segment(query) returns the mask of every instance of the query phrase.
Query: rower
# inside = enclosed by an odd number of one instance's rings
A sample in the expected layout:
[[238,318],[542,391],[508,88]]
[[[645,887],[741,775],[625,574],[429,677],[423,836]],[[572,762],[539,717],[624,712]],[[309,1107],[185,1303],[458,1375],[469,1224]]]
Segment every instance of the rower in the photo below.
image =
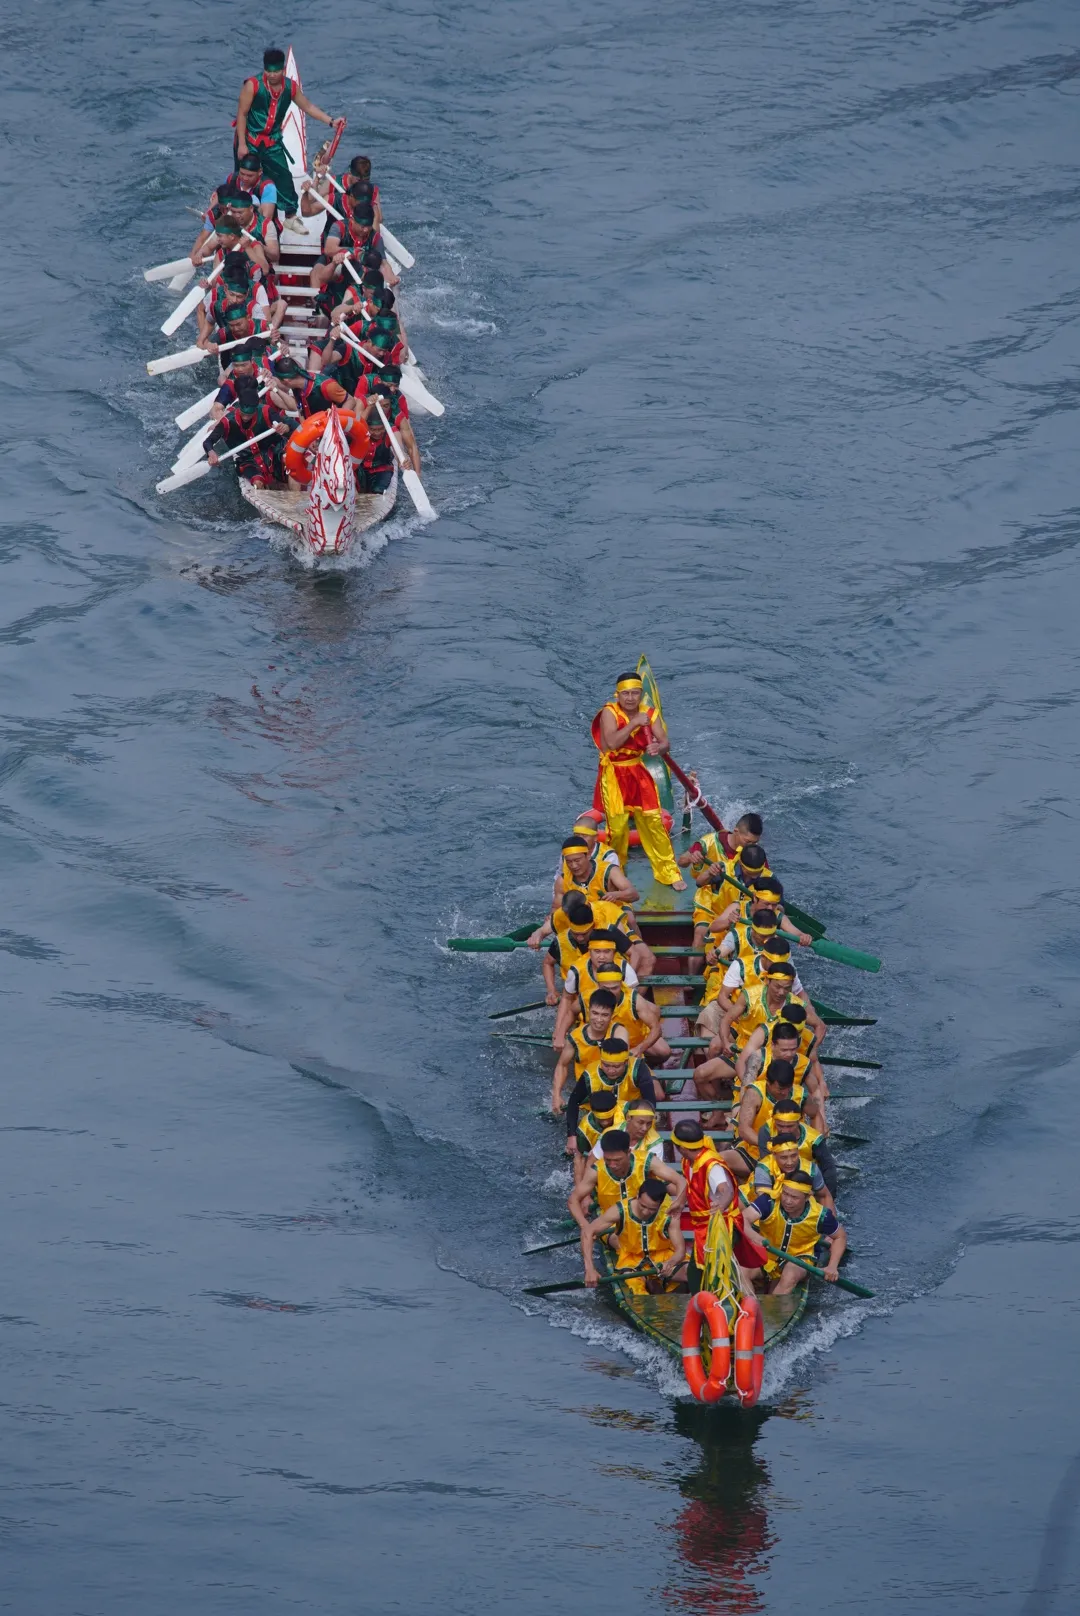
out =
[[[806,1020],[802,1029],[792,1019],[802,1007],[801,1001],[788,999],[768,1025],[761,1023],[755,1028],[734,1062],[740,1084],[759,1071],[766,1057],[790,1060],[796,1072],[796,1080],[804,1083],[811,1094],[821,1101],[827,1098],[827,1088],[816,1054],[817,1045]],[[782,977],[767,978],[766,995],[769,981],[775,984],[788,979]],[[809,1035],[809,1054],[804,1042]],[[748,992],[756,995],[759,990],[753,989]]]
[[240,93],[235,124],[235,150],[237,167],[251,149],[258,150],[263,171],[276,187],[277,199],[285,215],[284,228],[301,235],[307,232],[296,216],[299,205],[292,176],[288,151],[284,142],[285,116],[293,103],[317,121],[340,129],[344,127],[345,117],[332,117],[313,104],[302,91],[297,81],[285,77],[285,53],[276,47],[264,51],[262,77],[246,79]]
[[359,492],[371,494],[383,494],[389,489],[393,480],[396,461],[383,423],[377,412],[373,411],[366,418],[369,439],[368,446],[356,468],[357,487]]
[[721,875],[720,861],[736,857],[741,849],[758,843],[763,833],[763,821],[757,813],[750,812],[742,816],[731,829],[720,832],[712,831],[705,834],[676,860],[680,867],[689,868],[696,879],[708,865],[716,866],[712,872],[716,879]]
[[[641,958],[641,950],[645,950],[648,962],[652,963],[655,957],[642,941],[633,912],[622,905],[606,899],[590,902],[575,888],[565,893],[561,901],[527,939],[529,948],[537,950],[549,935],[554,939],[548,953],[553,962],[551,979],[554,983],[554,964],[559,965],[565,978],[568,971],[582,962],[589,945],[589,939],[594,931],[611,937],[611,946],[633,963],[635,952]],[[549,976],[545,967],[545,980]]]
[[[753,911],[748,922],[731,927],[717,942],[711,935],[705,940],[716,945],[705,950],[705,993],[696,1024],[697,1034],[714,1038],[719,1034],[723,1017],[732,1009],[733,995],[745,988],[763,984],[768,963],[781,963],[790,960],[790,943],[778,937],[774,911],[760,908]],[[802,991],[802,984],[796,976],[793,991]]]
[[637,979],[632,967],[623,960],[616,961],[616,932],[592,931],[588,941],[588,953],[584,959],[564,972],[563,994],[559,1002],[553,1035],[553,1047],[560,1051],[570,1030],[584,1025],[597,992],[611,994],[613,1015],[623,989],[628,986],[634,992]]
[[253,380],[238,385],[236,403],[228,408],[214,426],[206,444],[208,462],[212,466],[218,465],[219,451],[237,446],[271,427],[276,428],[278,436],[272,439],[264,439],[233,460],[238,474],[259,487],[278,486],[283,480],[281,465],[284,438],[291,430],[276,407],[260,400],[257,384]]
[[591,1004],[589,1023],[581,1031],[568,1037],[559,1061],[553,1083],[553,1113],[557,1115],[562,1107],[562,1092],[566,1076],[573,1075],[574,1084],[566,1104],[567,1135],[575,1133],[580,1107],[590,1103],[594,1093],[610,1089],[616,1092],[620,1105],[628,1106],[643,1098],[654,1106],[657,1096],[652,1071],[643,1057],[631,1057],[628,1045],[611,1029],[613,1036],[601,1038],[598,1046],[585,1036],[594,1024]]
[[693,912],[695,949],[704,947],[710,928],[716,926],[719,935],[737,919],[741,906],[740,887],[749,887],[751,882],[758,878],[766,865],[766,854],[758,843],[751,843],[740,849],[737,855],[729,859],[722,859],[704,867],[698,877]]
[[[271,336],[277,335],[271,316],[271,309],[265,288],[252,280],[246,256],[240,252],[228,252],[225,256],[222,275],[209,289],[195,309],[199,330],[197,345],[211,351],[215,331],[223,331],[229,311],[238,311]],[[223,335],[219,340],[227,340]]]
[[634,672],[619,675],[614,696],[592,719],[591,734],[600,756],[594,795],[594,808],[605,814],[609,839],[624,866],[627,858],[630,817],[634,822],[656,882],[683,891],[687,885],[680,876],[667,830],[663,824],[656,784],[643,759],[662,756],[670,744],[659,709],[643,705],[643,680]]
[[277,402],[282,395],[289,394],[289,408],[298,408],[302,419],[332,407],[355,410],[355,402],[341,384],[330,375],[322,373],[312,376],[290,357],[275,362],[274,369],[279,382],[274,395]]
[[[847,1245],[846,1233],[835,1213],[813,1197],[810,1175],[799,1169],[783,1180],[779,1196],[768,1193],[761,1194],[745,1208],[744,1218],[749,1240],[758,1233],[784,1252],[824,1265],[824,1279],[834,1284],[839,1276],[839,1264]],[[770,1295],[788,1295],[806,1278],[804,1270],[768,1253],[763,1268]]]
[[268,258],[276,262],[279,256],[279,244],[276,221],[277,192],[273,181],[262,174],[262,163],[258,153],[252,150],[240,162],[236,170],[225,179],[212,194],[203,223],[203,227],[192,248],[190,256],[192,263],[197,266],[202,260],[206,245],[214,232],[214,212],[239,193],[247,193],[258,210],[264,233],[263,239]]
[[[719,1034],[713,1042],[717,1046],[716,1053],[736,1054],[736,1070],[741,1082],[745,1082],[748,1074],[753,1077],[760,1068],[766,1030],[783,1020],[786,1006],[792,1001],[804,1004],[808,1022],[816,1034],[825,1028],[805,993],[794,995],[795,970],[788,962],[768,962],[764,968],[764,982],[758,986],[743,989],[732,995],[732,1008],[724,1015]],[[753,1036],[761,1030],[760,1040]],[[709,1054],[713,1053],[713,1045],[709,1045]]]
[[[617,994],[612,1020],[612,1036],[619,1036],[618,1028],[624,1030],[632,1058],[645,1058],[651,1066],[659,1066],[671,1056],[672,1050],[662,1033],[661,1015],[657,1006],[641,990],[626,983],[623,974],[627,968],[613,965],[596,969],[595,976],[601,990],[606,989]],[[579,1002],[584,1004],[584,998],[579,991]]]
[[246,254],[262,272],[266,280],[268,295],[273,300],[277,295],[272,258],[263,222],[257,211],[254,198],[248,191],[224,192],[222,204],[229,217],[239,229]]
[[240,384],[247,382],[258,384],[258,362],[261,358],[263,344],[257,343],[251,347],[244,346],[231,350],[220,357],[226,374],[210,411],[210,420],[217,422],[229,406],[236,402]]
[[[594,1197],[601,1214],[620,1201],[628,1201],[638,1193],[646,1175],[646,1151],[643,1145],[632,1151],[630,1137],[624,1129],[613,1129],[602,1135],[600,1140],[601,1152],[599,1159],[590,1156],[580,1182],[571,1193],[567,1204],[572,1216],[583,1233],[588,1225],[588,1209]],[[669,1185],[675,1193],[672,1210],[679,1210],[685,1198],[685,1186],[674,1169],[652,1155],[649,1161],[649,1172]]]
[[806,1093],[801,1085],[796,1086],[794,1068],[786,1061],[775,1059],[770,1062],[763,1075],[744,1088],[740,1096],[737,1116],[736,1137],[732,1147],[724,1153],[724,1160],[740,1183],[751,1176],[761,1155],[760,1134],[770,1123],[774,1105],[786,1102],[802,1107]]
[[571,1158],[575,1185],[579,1184],[584,1173],[588,1159],[604,1133],[610,1130],[623,1128],[624,1122],[624,1111],[614,1091],[601,1088],[592,1092],[587,1107],[577,1114],[574,1131],[567,1134],[565,1153]]
[[768,1154],[777,1154],[782,1146],[794,1145],[799,1151],[801,1164],[804,1171],[819,1170],[833,1202],[838,1192],[838,1169],[826,1137],[806,1121],[801,1107],[792,1099],[774,1103],[771,1119],[758,1136],[762,1162]]
[[753,1174],[751,1197],[756,1198],[764,1194],[778,1196],[784,1179],[800,1169],[810,1176],[812,1196],[835,1213],[835,1201],[820,1168],[811,1155],[808,1160],[802,1156],[798,1142],[794,1139],[778,1139],[773,1142],[771,1150],[765,1152],[756,1163]]
[[561,1049],[553,1078],[551,1108],[553,1115],[558,1116],[563,1110],[563,1092],[567,1081],[573,1079],[575,1091],[579,1080],[598,1070],[603,1044],[608,1037],[616,1002],[616,995],[604,989],[592,994],[585,1023],[576,1027],[567,1035]]
[[567,890],[579,890],[589,901],[606,898],[627,907],[640,900],[640,894],[626,877],[615,853],[606,858],[601,858],[582,835],[574,833],[563,842],[561,867],[555,882],[553,900],[557,907]]
[[419,474],[422,466],[419,451],[409,417],[408,403],[400,392],[401,372],[400,367],[388,364],[374,377],[364,377],[357,383],[356,392],[357,401],[366,400],[366,416],[377,415],[376,399],[380,402],[390,424],[397,436],[413,470]]
[[585,1287],[594,1288],[600,1278],[593,1259],[595,1238],[606,1239],[616,1252],[615,1271],[648,1269],[648,1274],[628,1278],[622,1282],[633,1295],[656,1294],[686,1289],[685,1244],[679,1222],[665,1206],[669,1193],[668,1185],[662,1179],[647,1177],[636,1195],[625,1203],[620,1201],[592,1221],[581,1234]]
[[813,941],[812,935],[802,931],[783,911],[783,885],[775,876],[762,874],[749,883],[751,891],[749,895],[743,895],[743,904],[748,912],[750,906],[764,906],[774,910],[780,932],[803,947],[809,947]]

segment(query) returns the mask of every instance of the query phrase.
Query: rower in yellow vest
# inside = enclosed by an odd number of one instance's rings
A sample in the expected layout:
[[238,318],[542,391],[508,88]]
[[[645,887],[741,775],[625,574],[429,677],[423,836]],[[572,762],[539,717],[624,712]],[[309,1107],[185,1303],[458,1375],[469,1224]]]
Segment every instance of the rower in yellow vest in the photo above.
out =
[[552,1114],[558,1116],[563,1112],[566,1083],[571,1081],[575,1088],[583,1078],[590,1087],[610,1086],[595,1081],[594,1075],[599,1069],[603,1043],[607,1040],[615,1005],[615,996],[606,990],[598,997],[595,993],[590,1000],[588,1015],[583,1024],[572,1029],[566,1036],[554,1073],[552,1091]]
[[584,1232],[589,1222],[588,1210],[594,1198],[601,1215],[620,1201],[628,1201],[638,1193],[645,1178],[647,1163],[649,1173],[669,1184],[676,1193],[672,1205],[672,1211],[680,1210],[684,1196],[684,1186],[674,1170],[640,1145],[632,1152],[630,1136],[624,1129],[612,1129],[600,1138],[601,1157],[590,1156],[580,1183],[572,1190],[567,1205],[579,1228]]
[[668,735],[659,710],[644,704],[643,680],[635,673],[625,673],[617,680],[614,700],[608,702],[594,717],[590,732],[600,756],[592,807],[605,815],[610,843],[625,866],[628,851],[629,823],[632,816],[656,882],[683,891],[686,885],[676,865],[668,831],[664,828],[656,784],[643,759],[660,756],[669,749]]
[[736,1061],[736,1069],[740,1080],[758,1070],[766,1059],[782,1059],[791,1063],[795,1072],[795,1080],[804,1084],[818,1106],[822,1106],[829,1093],[813,1042],[810,1055],[805,1053],[803,1047],[807,1023],[803,1021],[802,1030],[794,1018],[805,1016],[804,1004],[789,999],[780,1018],[768,1028],[764,1025],[757,1027]]
[[[743,1214],[746,1233],[751,1242],[758,1233],[780,1250],[824,1267],[824,1277],[833,1284],[839,1276],[839,1263],[847,1244],[846,1233],[834,1212],[813,1198],[809,1174],[799,1170],[784,1179],[779,1196],[764,1194],[748,1204]],[[776,1295],[790,1294],[805,1277],[805,1271],[794,1264],[785,1264],[782,1258],[769,1253],[765,1271],[770,1293]]]
[[617,967],[602,967],[596,974],[599,985],[597,991],[606,990],[616,994],[612,1020],[611,1037],[619,1036],[617,1029],[623,1028],[632,1058],[650,1056],[654,1062],[661,1062],[671,1055],[671,1048],[662,1034],[661,1017],[658,1007],[644,995],[644,991],[619,982]]
[[566,1106],[566,1124],[568,1136],[574,1135],[577,1127],[577,1115],[581,1108],[589,1105],[596,1092],[609,1089],[616,1093],[620,1105],[629,1106],[642,1098],[653,1105],[657,1097],[652,1071],[643,1059],[630,1057],[628,1045],[618,1036],[603,1039],[594,1047],[591,1036],[587,1044],[582,1033],[572,1033],[568,1037],[563,1059],[570,1048],[577,1052],[577,1058],[571,1061],[570,1074],[575,1081]]
[[562,859],[553,894],[553,908],[558,908],[566,892],[573,890],[580,891],[589,903],[605,900],[628,906],[639,900],[640,895],[625,875],[613,850],[591,849],[585,837],[573,834],[562,843]]
[[756,843],[741,849],[736,857],[722,859],[705,868],[698,880],[693,912],[695,948],[703,948],[710,927],[721,916],[729,922],[738,912],[742,896],[740,888],[747,888],[763,871],[767,863],[765,851]]
[[[634,1275],[622,1281],[632,1294],[657,1294],[686,1288],[686,1266],[685,1243],[678,1218],[665,1208],[670,1188],[660,1179],[647,1177],[633,1199],[618,1202],[591,1222],[581,1236],[585,1285],[594,1288],[600,1277],[594,1262],[594,1243],[597,1238],[606,1239],[615,1250],[615,1272],[628,1271]],[[645,1268],[645,1275],[634,1272]]]
[[752,1173],[761,1154],[760,1131],[768,1127],[775,1104],[789,1102],[802,1107],[806,1092],[800,1087],[795,1089],[793,1068],[787,1062],[773,1060],[759,1079],[744,1087],[739,1098],[736,1119],[736,1136],[731,1148],[725,1154],[725,1162],[740,1182],[745,1181]]
[[[760,986],[744,989],[732,996],[732,1008],[724,1017],[716,1040],[717,1052],[730,1058],[734,1055],[740,1083],[760,1069],[765,1038],[774,1025],[786,1019],[785,1011],[789,1003],[801,1003],[805,1008],[808,1021],[822,1025],[804,992],[798,995],[794,994],[795,970],[789,962],[770,963],[765,967],[765,980]],[[760,1038],[754,1036],[763,1028]]]
[[[705,988],[702,1011],[697,1019],[696,1030],[699,1035],[715,1038],[718,1034],[724,1017],[732,1008],[734,997],[740,990],[764,985],[768,964],[790,963],[790,944],[777,934],[775,919],[771,911],[757,910],[748,922],[736,924],[722,937],[716,947],[706,951]],[[803,992],[801,981],[796,976],[792,985],[792,993]]]
[[607,1131],[624,1128],[624,1110],[613,1090],[599,1089],[591,1093],[586,1108],[577,1111],[575,1133],[567,1138],[566,1153],[571,1157],[575,1185],[580,1183],[593,1148]]
[[802,1109],[791,1100],[775,1104],[767,1126],[763,1127],[759,1135],[759,1148],[763,1157],[771,1152],[775,1154],[782,1146],[793,1144],[799,1149],[803,1170],[810,1171],[812,1165],[819,1170],[834,1201],[838,1193],[838,1168],[825,1135],[806,1121]]
[[785,1140],[777,1139],[771,1149],[761,1156],[755,1166],[752,1179],[752,1187],[748,1186],[748,1193],[755,1199],[766,1194],[778,1197],[784,1180],[799,1169],[809,1175],[813,1198],[835,1213],[835,1201],[809,1148],[803,1153],[796,1139]]

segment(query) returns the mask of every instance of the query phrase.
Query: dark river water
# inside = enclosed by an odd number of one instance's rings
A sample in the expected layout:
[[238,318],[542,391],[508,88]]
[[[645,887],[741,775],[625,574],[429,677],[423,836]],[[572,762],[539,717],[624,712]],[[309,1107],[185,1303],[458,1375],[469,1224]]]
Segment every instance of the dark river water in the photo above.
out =
[[[1063,0],[842,0],[403,4],[387,12],[313,0],[296,16],[233,4],[44,0],[4,15],[5,253],[0,757],[4,1066],[0,1121],[0,1609],[24,1616],[350,1616],[362,1612],[916,1612],[1064,1616],[1080,1603],[1080,1448],[1075,1373],[1080,1266],[1077,747],[1077,484],[1080,23]],[[873,1141],[849,1151],[842,1203],[871,1304],[829,1294],[771,1363],[760,1409],[706,1412],[678,1398],[679,1376],[594,1302],[523,1305],[522,1285],[574,1273],[573,1256],[520,1256],[562,1213],[556,1133],[541,1115],[550,1062],[488,1038],[487,1011],[537,996],[535,960],[448,955],[447,935],[498,931],[540,912],[559,839],[592,787],[588,718],[642,649],[658,670],[674,742],[723,809],[762,808],[774,867],[835,937],[884,956],[879,978],[810,962],[813,990],[880,1023],[832,1042],[885,1068],[847,1077],[837,1115]],[[186,250],[207,188],[225,173],[236,92],[274,40],[294,43],[309,94],[351,120],[345,147],[372,153],[391,225],[419,258],[409,282],[409,333],[447,415],[419,428],[439,523],[419,529],[404,507],[369,552],[334,574],[307,572],[260,527],[221,474],[168,501],[153,493],[178,441],[170,417],[209,384],[190,373],[147,379],[169,299],[140,270]]]

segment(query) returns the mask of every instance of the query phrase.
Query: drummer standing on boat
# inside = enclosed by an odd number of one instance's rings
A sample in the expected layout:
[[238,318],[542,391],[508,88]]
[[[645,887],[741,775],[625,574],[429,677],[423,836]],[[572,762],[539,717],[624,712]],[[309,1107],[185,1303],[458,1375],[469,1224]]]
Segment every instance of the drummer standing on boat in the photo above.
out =
[[661,756],[670,744],[659,710],[643,705],[643,680],[635,673],[625,673],[617,681],[615,695],[594,717],[590,732],[600,754],[593,808],[606,816],[609,842],[624,866],[627,858],[630,817],[634,822],[657,883],[679,890],[685,889],[661,815],[657,786],[644,761],[645,756]]
[[235,149],[238,168],[251,147],[259,152],[263,174],[276,186],[277,201],[285,216],[285,228],[304,235],[305,227],[296,217],[299,205],[284,139],[285,116],[293,103],[308,115],[329,126],[344,127],[344,116],[331,117],[316,106],[305,96],[296,81],[285,77],[285,53],[276,47],[264,51],[264,70],[262,76],[245,80],[240,93],[235,128]]

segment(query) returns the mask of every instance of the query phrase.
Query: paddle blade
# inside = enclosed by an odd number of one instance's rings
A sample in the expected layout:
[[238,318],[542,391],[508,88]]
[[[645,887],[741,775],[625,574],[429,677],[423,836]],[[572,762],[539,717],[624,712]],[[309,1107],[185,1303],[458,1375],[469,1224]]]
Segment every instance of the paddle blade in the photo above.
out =
[[150,283],[170,280],[182,273],[185,269],[193,269],[189,257],[185,257],[144,270],[144,280]]
[[380,232],[385,246],[405,268],[411,268],[415,266],[416,259],[403,245],[384,223],[380,227]]
[[450,950],[468,952],[510,952],[522,945],[507,937],[473,938],[450,938],[447,945]]
[[194,404],[179,413],[174,419],[176,426],[182,430],[187,430],[209,413],[216,399],[219,388],[215,387]]
[[175,292],[180,292],[186,287],[194,275],[195,271],[193,266],[189,264],[186,270],[180,272],[168,282],[168,290]]
[[844,1057],[820,1055],[816,1058],[821,1066],[848,1067],[853,1069],[882,1070],[882,1063],[874,1061],[854,1059],[849,1059]]
[[411,369],[403,368],[401,372],[400,389],[410,404],[423,411],[440,418],[445,412],[445,406],[432,395]]
[[147,373],[152,376],[159,375],[174,370],[194,365],[207,356],[206,351],[194,345],[186,349],[148,361],[146,365]]
[[170,476],[156,485],[157,494],[162,494],[174,491],[207,476],[212,469],[208,462],[204,461]]
[[824,938],[818,938],[811,944],[811,950],[820,957],[832,960],[866,972],[877,973],[881,968],[881,960],[871,955],[830,941]]
[[821,922],[796,906],[785,901],[784,908],[786,915],[800,930],[807,933],[816,939],[825,935],[827,928]]
[[541,1297],[557,1293],[586,1289],[584,1280],[573,1280],[523,1288],[523,1294]]
[[511,1018],[534,1010],[547,1008],[547,1000],[530,1002],[531,1003],[489,1014],[488,1019],[497,1020]]
[[201,283],[191,289],[162,324],[160,328],[164,335],[172,335],[195,310],[204,295],[204,290]]
[[205,455],[204,442],[212,427],[212,423],[208,422],[199,428],[189,441],[185,444],[172,467],[173,473],[177,473],[186,469],[202,460]]
[[876,1018],[853,1017],[818,1000],[812,998],[811,1002],[815,1011],[827,1025],[844,1026],[868,1026],[876,1024]]
[[430,522],[436,520],[438,514],[430,502],[417,473],[409,467],[402,471],[402,479],[415,507],[416,511],[425,522]]

